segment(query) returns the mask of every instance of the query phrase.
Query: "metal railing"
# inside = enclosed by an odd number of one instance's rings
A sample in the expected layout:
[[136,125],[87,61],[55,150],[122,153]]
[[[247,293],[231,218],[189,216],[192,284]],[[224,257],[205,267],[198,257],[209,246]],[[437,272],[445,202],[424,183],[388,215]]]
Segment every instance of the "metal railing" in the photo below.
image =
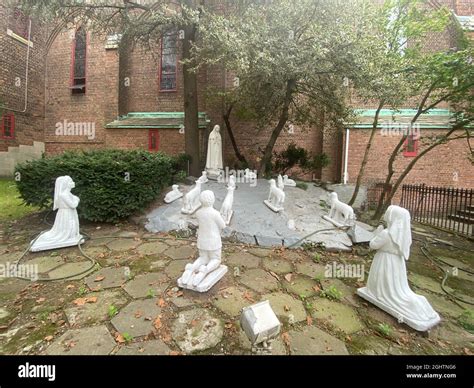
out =
[[401,206],[410,211],[412,220],[444,229],[468,236],[474,236],[474,189],[436,187],[421,185],[402,185],[402,193]]

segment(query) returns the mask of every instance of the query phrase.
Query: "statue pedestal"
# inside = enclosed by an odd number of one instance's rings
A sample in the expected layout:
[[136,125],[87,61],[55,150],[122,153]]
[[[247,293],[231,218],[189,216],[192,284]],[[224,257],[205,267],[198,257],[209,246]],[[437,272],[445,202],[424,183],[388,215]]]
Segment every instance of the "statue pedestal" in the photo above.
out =
[[180,198],[185,194],[181,193],[169,192],[164,199],[164,202],[168,204],[171,203]]
[[218,180],[218,179],[221,175],[222,174],[222,170],[219,170],[206,168],[207,176],[208,179],[213,180]]
[[194,207],[190,210],[182,208],[181,211],[181,213],[185,214],[190,215],[194,213],[201,207],[201,203],[197,203],[199,204],[194,205]]
[[80,243],[82,244],[85,241],[82,235],[80,235],[76,238],[65,241],[57,242],[56,243],[52,242],[44,242],[38,241],[33,244],[30,249],[31,252],[36,252],[55,249],[76,246]]
[[216,284],[228,271],[228,267],[224,265],[220,265],[217,269],[208,274],[197,286],[183,285],[180,277],[177,282],[177,283],[180,288],[188,289],[199,292],[206,292]]
[[278,207],[274,205],[269,201],[267,200],[263,200],[264,204],[273,211],[277,213],[283,210],[285,209],[282,207]]
[[412,319],[405,316],[394,308],[375,298],[368,292],[367,287],[357,289],[357,294],[364,299],[375,305],[381,309],[394,317],[401,322],[406,324],[412,328],[418,331],[426,331],[430,329],[440,322],[439,314],[436,318],[426,321],[421,321]]

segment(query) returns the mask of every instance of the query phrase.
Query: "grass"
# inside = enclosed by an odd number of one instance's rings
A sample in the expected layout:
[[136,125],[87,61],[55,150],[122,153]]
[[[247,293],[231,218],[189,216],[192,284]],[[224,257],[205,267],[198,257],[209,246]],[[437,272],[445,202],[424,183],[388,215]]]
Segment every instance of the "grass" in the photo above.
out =
[[331,300],[340,300],[342,297],[342,292],[337,289],[334,285],[331,285],[328,289],[322,290],[321,290],[320,294],[321,296]]
[[387,337],[390,337],[393,330],[391,326],[389,324],[383,323],[379,323],[378,327],[377,325],[377,330],[382,334]]
[[38,210],[37,208],[29,206],[24,205],[22,201],[19,196],[15,183],[12,179],[0,179],[0,221],[10,221],[22,218],[26,215],[34,212]]

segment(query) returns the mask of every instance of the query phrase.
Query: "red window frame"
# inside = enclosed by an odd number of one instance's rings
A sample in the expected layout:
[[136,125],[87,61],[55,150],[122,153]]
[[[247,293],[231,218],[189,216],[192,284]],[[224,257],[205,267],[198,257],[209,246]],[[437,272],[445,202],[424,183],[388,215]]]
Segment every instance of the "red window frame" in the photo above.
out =
[[[76,47],[76,36],[78,31],[83,28],[82,26],[77,28],[75,32],[75,36],[72,43],[72,56],[71,60],[70,79],[70,88],[72,94],[85,94],[87,87],[87,58],[88,36],[87,31],[85,31],[85,46],[84,63],[85,61],[84,68],[84,87],[81,89],[74,88],[75,86],[75,63],[76,57],[75,59]],[[81,77],[76,79],[82,79]]]
[[[403,156],[408,157],[414,157],[418,155],[418,151],[419,141],[418,137],[414,134],[409,134],[406,139],[404,143],[404,145]],[[413,150],[409,150],[409,141],[413,141]]]
[[[157,129],[149,129],[148,134],[148,150],[152,152],[156,152],[159,151],[160,143],[160,137],[159,130]],[[155,143],[153,147],[153,144],[153,139],[155,139]]]
[[[167,36],[172,37],[175,39],[176,45],[176,50],[175,54],[176,58],[176,63],[175,72],[171,73],[163,73],[162,68],[163,70],[163,41],[164,35],[161,39],[160,44],[160,54],[159,79],[159,92],[161,93],[176,92],[178,87],[178,76],[177,78],[178,71],[177,67],[178,67],[177,43],[178,39],[177,38],[177,34],[175,33],[169,33],[171,34],[166,34]],[[162,81],[163,75],[174,75],[175,77],[175,88],[173,89],[162,89]]]
[[[1,117],[1,138],[4,139],[14,139],[15,135],[15,117],[13,113],[4,113]],[[9,123],[10,135],[8,136],[5,135],[5,128],[7,124],[8,123]]]

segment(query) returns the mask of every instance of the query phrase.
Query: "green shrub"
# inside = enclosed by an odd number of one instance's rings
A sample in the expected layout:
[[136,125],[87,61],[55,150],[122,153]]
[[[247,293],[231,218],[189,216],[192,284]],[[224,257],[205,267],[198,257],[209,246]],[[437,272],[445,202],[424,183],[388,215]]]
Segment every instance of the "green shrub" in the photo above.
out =
[[329,165],[330,161],[327,155],[323,153],[312,156],[309,153],[305,148],[299,147],[294,143],[290,143],[287,148],[287,149],[280,152],[274,152],[273,157],[274,158],[273,169],[276,173],[284,174],[291,169],[298,166],[303,172],[312,172]]
[[46,209],[51,207],[56,177],[70,175],[76,185],[72,192],[80,198],[80,203],[78,209],[79,216],[85,220],[104,222],[116,222],[146,208],[159,194],[162,188],[168,186],[184,162],[184,157],[173,158],[160,153],[154,153],[138,150],[127,151],[117,150],[100,150],[96,151],[67,152],[58,156],[31,161],[22,164],[17,167],[20,177],[17,186],[21,196],[26,204],[33,205]]

